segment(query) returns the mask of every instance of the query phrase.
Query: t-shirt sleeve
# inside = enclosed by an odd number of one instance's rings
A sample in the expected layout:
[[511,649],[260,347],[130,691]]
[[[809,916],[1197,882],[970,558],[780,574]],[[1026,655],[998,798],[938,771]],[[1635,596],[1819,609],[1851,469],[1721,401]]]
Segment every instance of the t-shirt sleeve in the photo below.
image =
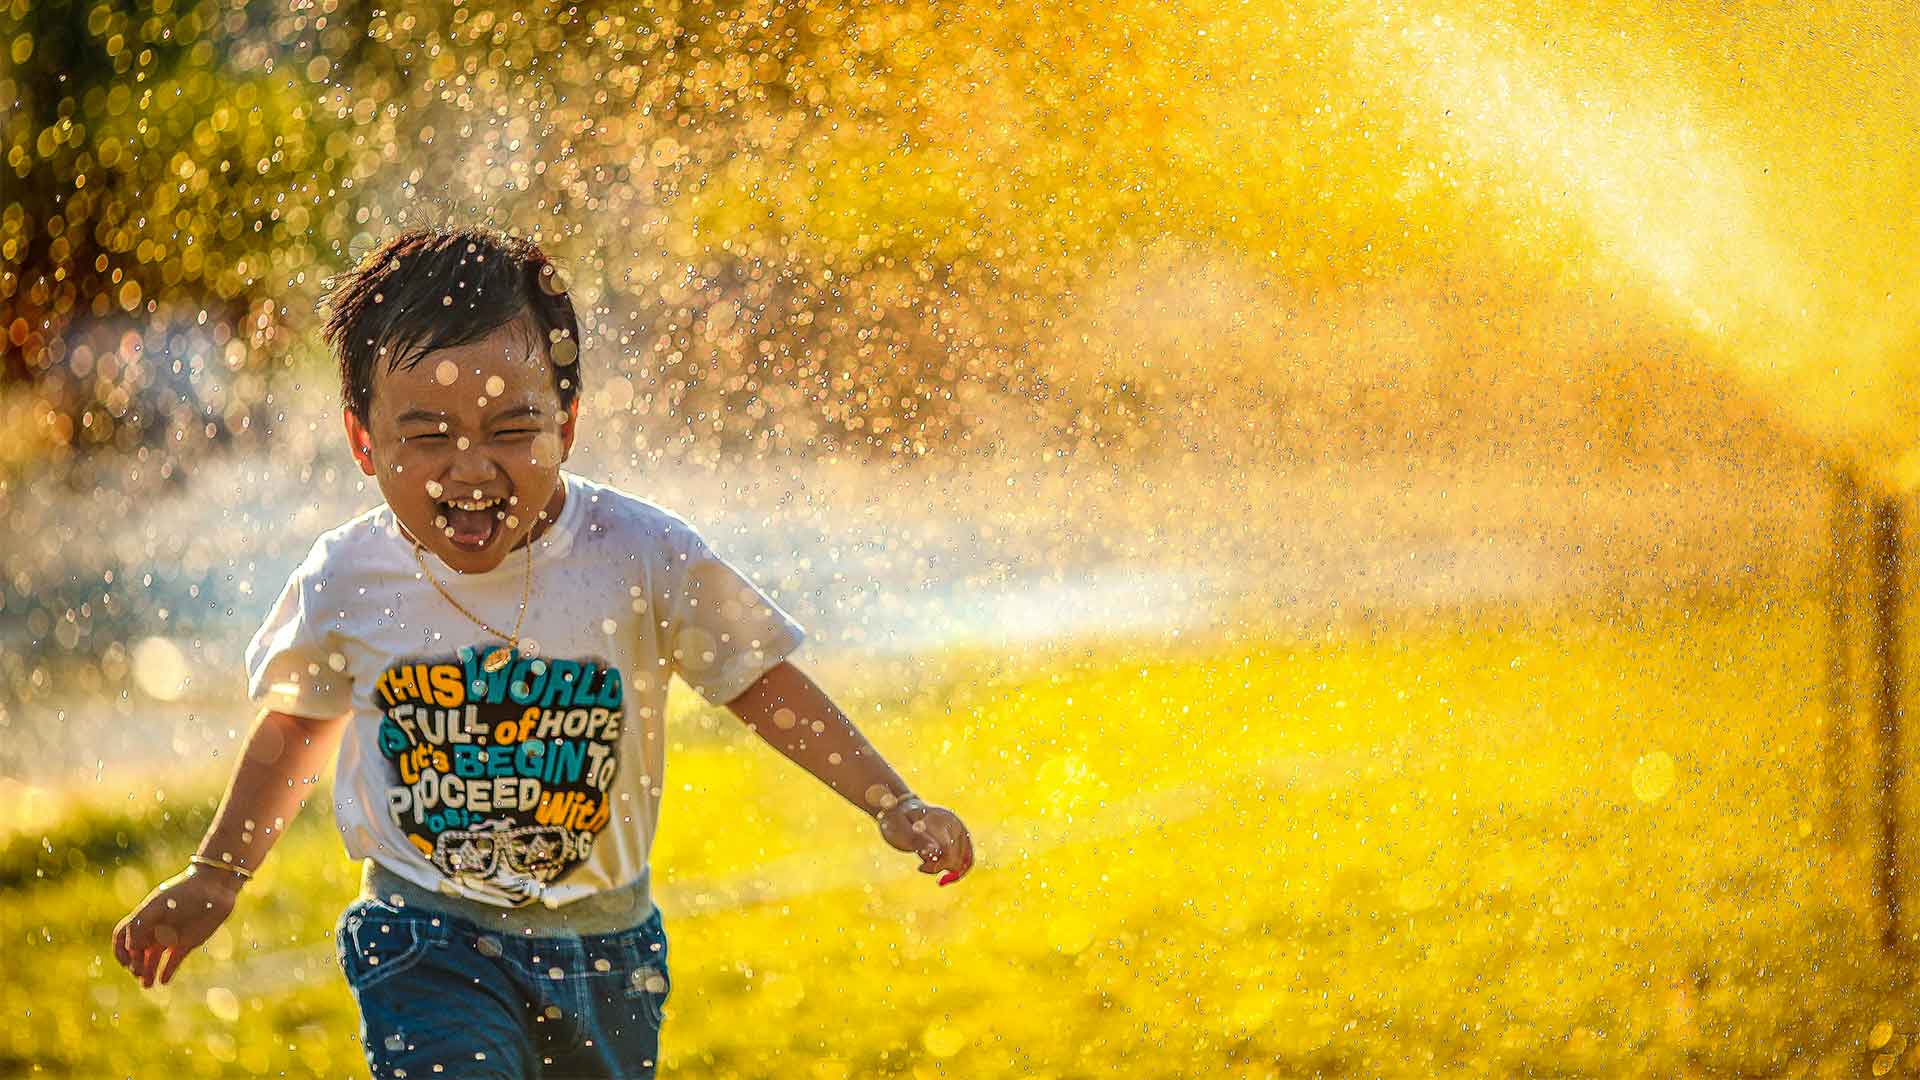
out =
[[708,702],[721,706],[737,697],[804,643],[806,630],[740,570],[716,553],[693,527],[677,517],[669,522],[658,631],[660,655],[677,674]]
[[265,708],[307,718],[330,719],[352,709],[352,680],[335,631],[319,624],[317,586],[324,590],[323,549],[317,542],[304,561],[293,570],[274,604],[245,651],[249,698]]

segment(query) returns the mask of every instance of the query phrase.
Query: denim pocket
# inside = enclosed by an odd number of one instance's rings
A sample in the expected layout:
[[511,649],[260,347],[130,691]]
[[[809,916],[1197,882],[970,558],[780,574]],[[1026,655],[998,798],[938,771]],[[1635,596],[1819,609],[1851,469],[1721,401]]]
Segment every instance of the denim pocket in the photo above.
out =
[[620,936],[619,941],[624,995],[627,999],[640,1001],[647,1011],[649,1019],[657,1029],[663,1020],[665,1003],[671,991],[671,978],[668,961],[665,935],[657,916],[641,926]]
[[435,926],[430,915],[394,907],[378,900],[363,897],[348,907],[340,920],[336,937],[336,951],[349,986],[357,992],[366,990],[416,965],[436,942],[445,941],[447,926]]
[[667,966],[663,959],[646,956],[643,945],[635,954],[626,970],[625,983],[625,994],[628,999],[640,1001],[646,1010],[650,1021],[656,1029],[663,1023],[664,1006],[671,989],[671,981]]

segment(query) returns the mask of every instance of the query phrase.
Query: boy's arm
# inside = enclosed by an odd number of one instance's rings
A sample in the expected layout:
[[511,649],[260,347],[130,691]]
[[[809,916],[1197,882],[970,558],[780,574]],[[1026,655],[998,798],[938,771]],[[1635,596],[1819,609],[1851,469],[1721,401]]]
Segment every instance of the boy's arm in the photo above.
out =
[[944,885],[964,875],[973,863],[971,839],[962,823],[951,812],[922,802],[830,698],[807,675],[789,661],[782,661],[725,706],[765,741],[878,822],[885,838],[895,847],[922,855],[922,872],[949,871]]
[[[263,709],[247,740],[216,814],[196,853],[250,871],[258,868],[307,799],[306,782],[321,772],[351,713],[325,719],[307,718]],[[169,981],[186,955],[209,937],[229,915],[244,879],[230,871],[194,863],[159,886],[115,927],[112,939],[117,960],[147,987]]]

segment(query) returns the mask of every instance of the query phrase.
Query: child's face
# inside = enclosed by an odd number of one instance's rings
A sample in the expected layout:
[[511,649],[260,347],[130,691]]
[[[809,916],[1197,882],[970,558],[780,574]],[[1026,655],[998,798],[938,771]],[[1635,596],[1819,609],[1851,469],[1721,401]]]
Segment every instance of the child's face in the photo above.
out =
[[407,532],[454,569],[464,573],[488,572],[557,517],[564,498],[559,468],[571,449],[576,416],[562,412],[545,349],[528,325],[512,321],[479,341],[428,353],[411,366],[390,372],[376,362],[367,425],[347,411],[345,421],[352,450],[364,473],[377,479],[385,500]]

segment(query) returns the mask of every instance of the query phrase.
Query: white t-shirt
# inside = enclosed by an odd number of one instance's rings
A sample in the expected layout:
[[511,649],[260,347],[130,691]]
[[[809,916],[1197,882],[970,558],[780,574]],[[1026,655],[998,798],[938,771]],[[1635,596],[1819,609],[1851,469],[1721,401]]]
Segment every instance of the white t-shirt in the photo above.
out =
[[[305,717],[335,717],[351,709],[336,761],[335,817],[350,857],[370,859],[424,888],[508,908],[543,900],[550,908],[644,879],[664,787],[664,714],[669,676],[675,673],[716,706],[735,698],[804,642],[805,630],[678,515],[641,498],[561,470],[567,497],[558,518],[533,544],[531,596],[513,661],[495,673],[483,670],[481,659],[505,643],[456,610],[427,578],[384,503],[323,534],[294,572],[245,653],[251,699],[265,707]],[[418,557],[455,599],[494,628],[512,630],[522,602],[526,552],[520,549],[487,574],[459,574],[428,550]]]

